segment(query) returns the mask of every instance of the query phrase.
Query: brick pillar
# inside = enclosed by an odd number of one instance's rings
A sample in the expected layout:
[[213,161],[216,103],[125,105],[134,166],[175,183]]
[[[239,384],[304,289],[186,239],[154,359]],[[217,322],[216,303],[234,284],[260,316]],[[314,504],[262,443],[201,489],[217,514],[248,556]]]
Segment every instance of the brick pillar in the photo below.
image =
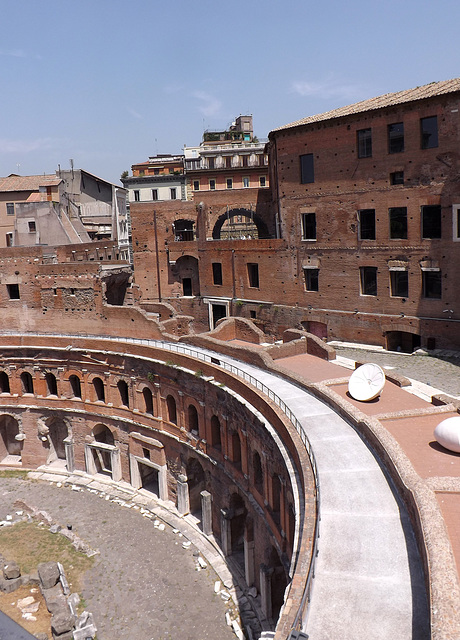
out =
[[203,533],[208,536],[212,534],[212,497],[210,492],[205,490],[201,492],[201,495],[202,527]]

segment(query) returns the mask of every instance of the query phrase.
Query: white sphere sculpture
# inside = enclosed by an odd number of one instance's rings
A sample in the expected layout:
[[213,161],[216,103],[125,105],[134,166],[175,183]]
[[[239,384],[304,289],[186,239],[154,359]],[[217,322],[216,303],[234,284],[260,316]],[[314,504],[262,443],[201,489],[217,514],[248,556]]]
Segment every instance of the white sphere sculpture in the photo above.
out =
[[373,363],[366,363],[357,368],[350,377],[348,387],[349,394],[355,399],[359,401],[369,401],[373,400],[379,396],[385,384],[385,375],[381,367]]
[[455,452],[460,453],[460,416],[456,417],[450,417],[440,422],[434,430],[434,436],[437,442],[447,449]]

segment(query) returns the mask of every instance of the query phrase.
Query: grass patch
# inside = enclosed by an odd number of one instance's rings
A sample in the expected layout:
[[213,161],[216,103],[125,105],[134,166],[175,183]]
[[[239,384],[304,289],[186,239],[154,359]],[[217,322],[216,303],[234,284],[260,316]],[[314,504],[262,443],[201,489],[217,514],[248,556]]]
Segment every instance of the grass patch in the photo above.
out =
[[26,479],[27,477],[28,472],[27,470],[19,469],[2,469],[4,470],[0,470],[0,478],[17,478]]
[[68,539],[58,533],[53,535],[47,528],[41,527],[34,523],[22,522],[0,530],[0,551],[7,560],[14,560],[19,564],[22,574],[28,574],[36,571],[39,563],[51,561],[61,562],[64,568],[67,579],[71,587],[72,592],[80,593],[83,582],[83,576],[94,564],[95,558],[88,558],[84,553],[76,551]]

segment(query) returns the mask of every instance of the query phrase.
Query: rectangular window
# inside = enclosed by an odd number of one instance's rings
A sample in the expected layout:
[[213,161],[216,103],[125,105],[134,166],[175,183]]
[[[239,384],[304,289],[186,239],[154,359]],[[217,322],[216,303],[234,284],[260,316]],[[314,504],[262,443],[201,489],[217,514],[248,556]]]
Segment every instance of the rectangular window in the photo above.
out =
[[422,279],[423,297],[427,298],[436,299],[441,299],[442,289],[441,271],[422,271]]
[[359,240],[376,240],[375,209],[366,209],[358,211],[359,227]]
[[249,263],[247,264],[248,272],[249,286],[253,288],[259,288],[259,267],[257,263]]
[[243,177],[243,187],[245,188],[249,188],[250,184],[250,178],[248,177]]
[[432,117],[421,118],[420,122],[421,130],[421,148],[424,149],[434,148],[438,147],[438,131],[437,116],[430,116]]
[[13,245],[13,234],[14,233],[10,232],[6,234],[6,247],[12,247]]
[[152,189],[152,199],[153,201],[157,201],[158,199],[158,189]]
[[20,299],[19,286],[18,284],[7,284],[7,290],[9,298],[10,299]]
[[7,215],[14,215],[15,213],[15,207],[14,203],[6,203],[6,209]]
[[197,191],[200,190],[200,181],[198,180],[194,180],[193,183],[193,190]]
[[134,200],[135,202],[139,202],[140,200],[140,194],[139,190],[134,190]]
[[404,151],[404,124],[401,122],[397,123],[388,125],[388,149],[389,153],[398,153]]
[[302,230],[302,240],[316,240],[316,213],[303,213],[301,218]]
[[313,291],[315,292],[319,291],[319,269],[315,268],[304,268],[304,272],[305,288],[306,291]]
[[248,156],[246,155],[244,155],[240,158],[242,158],[242,167],[247,167],[248,165]]
[[360,267],[360,273],[361,295],[377,296],[377,267]]
[[222,285],[223,280],[222,279],[222,264],[220,263],[212,263],[213,283],[215,285]]
[[366,128],[368,129],[357,130],[357,138],[358,158],[372,157],[372,137],[371,128]]
[[210,190],[215,190],[216,188],[216,180],[214,179],[210,179],[209,182],[209,186]]
[[266,159],[264,154],[260,154],[262,155],[259,155],[259,166],[265,166],[267,164]]
[[233,187],[233,179],[231,178],[227,178],[226,181],[226,188],[228,189],[232,189]]
[[259,186],[261,187],[265,187],[266,185],[266,177],[264,176],[260,176],[259,179]]
[[397,172],[390,173],[390,184],[393,185],[400,185],[404,184],[404,172],[402,171],[395,171]]
[[177,197],[177,192],[176,188],[170,188],[170,198],[171,200],[175,200]]
[[213,157],[209,157],[208,160],[208,168],[212,170],[215,168],[215,158]]
[[232,166],[232,157],[230,156],[226,156],[225,159],[225,167],[227,168],[231,168]]
[[301,183],[303,184],[314,183],[314,157],[312,153],[308,154],[300,155],[300,161]]
[[436,239],[441,238],[441,206],[438,205],[421,206],[422,230],[422,239]]
[[397,297],[408,298],[408,272],[404,270],[405,271],[398,271],[394,270],[390,272],[390,295],[393,297]]
[[389,208],[389,233],[390,239],[407,239],[407,207],[395,207],[393,208]]
[[29,232],[35,232],[36,230],[36,225],[35,221],[28,221],[28,228]]

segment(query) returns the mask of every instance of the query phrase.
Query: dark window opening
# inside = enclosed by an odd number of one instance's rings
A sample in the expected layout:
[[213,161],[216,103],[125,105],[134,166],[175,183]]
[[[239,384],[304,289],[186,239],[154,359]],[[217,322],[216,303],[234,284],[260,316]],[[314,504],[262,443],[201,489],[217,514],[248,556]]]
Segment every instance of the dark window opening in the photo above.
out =
[[358,158],[372,157],[372,133],[370,128],[367,129],[357,130],[357,136]]
[[398,297],[407,298],[409,294],[408,293],[408,271],[390,271],[390,295],[393,297]]
[[29,232],[35,232],[36,230],[36,225],[35,221],[28,221],[28,228]]
[[134,198],[135,202],[139,202],[140,200],[140,191],[138,190],[134,190]]
[[232,189],[233,187],[233,179],[231,178],[227,178],[226,183],[226,188],[228,189]]
[[150,450],[146,448],[143,447],[142,450],[144,459],[150,460]]
[[209,186],[210,190],[215,190],[216,188],[216,180],[214,179],[210,179],[209,182]]
[[404,172],[402,171],[398,171],[390,173],[390,184],[393,185],[400,185],[404,184]]
[[249,313],[250,313],[250,317],[251,319],[255,319],[257,317],[256,312],[255,310],[250,310]]
[[56,377],[51,373],[46,373],[45,378],[47,387],[48,395],[52,395],[56,396],[58,395],[57,388],[57,384]]
[[305,289],[308,291],[315,291],[315,292],[319,291],[319,269],[311,269],[307,268],[309,269],[304,269]]
[[158,199],[158,189],[152,189],[152,200],[157,201]]
[[2,371],[1,373],[0,371],[0,393],[5,393],[9,394],[10,392],[10,387],[9,380],[8,376],[6,372]]
[[176,188],[170,188],[170,198],[171,200],[175,200],[177,197],[177,193]]
[[397,123],[388,125],[388,147],[389,153],[396,153],[404,151],[404,124],[401,122]]
[[213,283],[215,285],[222,285],[223,280],[222,275],[222,264],[220,263],[212,263]]
[[316,213],[302,213],[302,240],[316,240]]
[[249,286],[253,288],[259,288],[259,267],[257,263],[248,263],[247,267],[248,269]]
[[389,213],[390,239],[407,239],[407,207],[396,207],[389,209]]
[[81,382],[78,376],[74,375],[69,376],[69,380],[73,397],[81,398]]
[[7,290],[9,298],[10,299],[20,299],[19,285],[17,284],[9,284],[5,286],[7,286]]
[[214,415],[211,419],[211,446],[216,449],[221,450],[221,432],[219,419]]
[[190,404],[188,407],[188,425],[189,431],[197,435],[199,431],[199,422],[197,409],[194,405]]
[[423,297],[427,298],[436,299],[440,299],[442,294],[442,286],[441,271],[422,271]]
[[424,149],[434,148],[438,147],[438,131],[437,116],[433,116],[424,118],[420,119],[421,131],[421,148]]
[[263,472],[260,454],[257,451],[253,453],[253,466],[254,484],[259,493],[263,494]]
[[174,423],[172,424],[177,424],[177,415],[176,402],[173,396],[169,395],[168,395],[166,399],[168,418],[169,422]]
[[32,375],[28,372],[23,372],[20,377],[22,386],[22,390],[24,394],[33,394],[34,392],[33,381]]
[[227,309],[226,305],[216,304],[212,304],[212,317],[213,327],[214,329],[216,325],[219,320],[223,318],[227,317]]
[[93,379],[92,383],[96,394],[97,401],[100,401],[105,402],[105,392],[103,380],[97,377]]
[[360,267],[360,275],[361,291],[361,295],[377,296],[377,267]]
[[376,240],[375,209],[366,209],[358,211],[359,217],[359,240]]
[[200,190],[200,182],[199,180],[195,180],[194,182],[193,180],[193,190],[197,191]]
[[300,161],[301,183],[303,184],[314,183],[314,157],[312,153],[308,154],[300,155]]
[[13,203],[6,203],[6,209],[7,215],[14,215],[15,213],[15,204]]
[[174,240],[179,242],[186,241],[192,241],[195,239],[194,222],[191,220],[176,220],[174,223]]
[[215,158],[213,157],[209,157],[208,160],[208,168],[212,170],[215,168]]
[[421,207],[422,213],[422,238],[427,239],[436,239],[441,238],[441,205],[429,205]]
[[184,296],[191,296],[193,295],[192,284],[192,279],[187,277],[182,279],[183,293]]
[[143,395],[145,408],[145,413],[151,415],[153,415],[153,398],[151,390],[148,387],[144,387],[143,391]]

